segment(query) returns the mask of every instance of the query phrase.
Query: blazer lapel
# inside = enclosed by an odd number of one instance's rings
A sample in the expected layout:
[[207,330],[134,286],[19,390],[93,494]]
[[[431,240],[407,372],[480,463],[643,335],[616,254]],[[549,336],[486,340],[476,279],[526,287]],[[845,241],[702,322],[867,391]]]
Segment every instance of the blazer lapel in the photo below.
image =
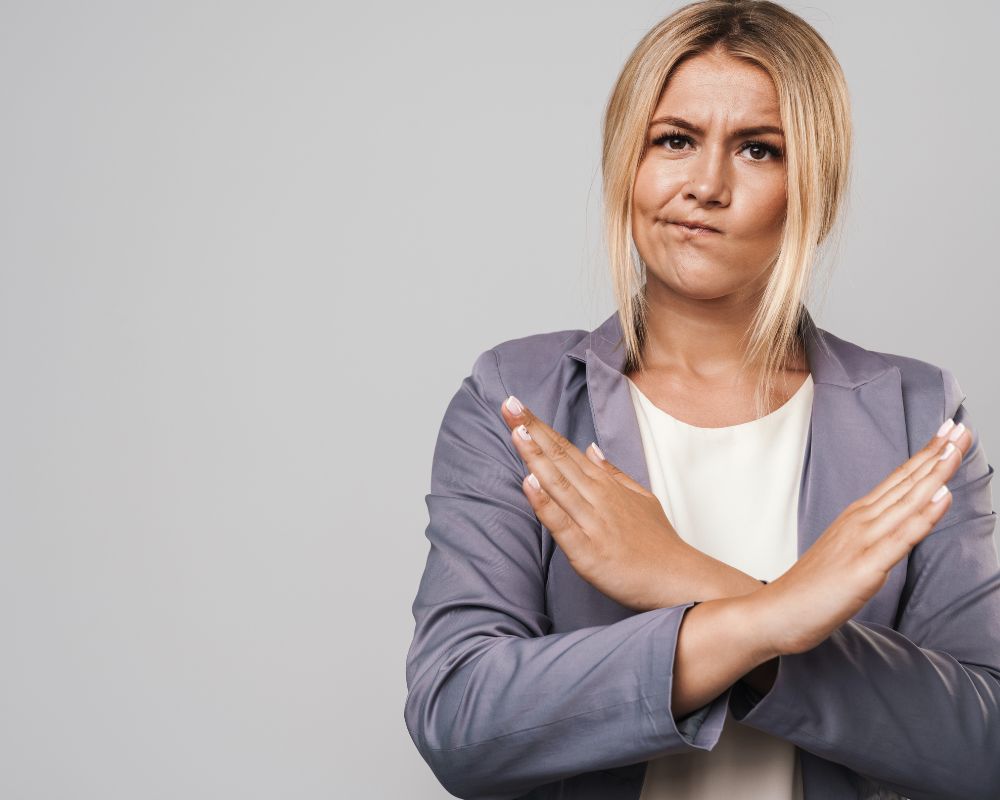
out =
[[[910,455],[905,423],[900,369],[880,355],[839,338],[815,326],[806,309],[806,350],[814,385],[813,404],[801,478],[798,509],[798,557],[808,550],[849,503],[869,492]],[[629,388],[623,370],[625,352],[617,310],[566,354],[585,365],[587,388],[598,444],[610,460],[650,490],[647,461]],[[905,576],[905,557],[891,572],[886,585],[855,617],[892,625],[898,594]]]

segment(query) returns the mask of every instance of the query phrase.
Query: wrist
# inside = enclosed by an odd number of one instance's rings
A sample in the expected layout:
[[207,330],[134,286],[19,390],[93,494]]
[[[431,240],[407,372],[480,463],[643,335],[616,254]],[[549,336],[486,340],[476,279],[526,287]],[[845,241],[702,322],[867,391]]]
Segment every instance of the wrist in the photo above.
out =
[[773,588],[758,581],[756,590],[739,596],[728,598],[732,605],[732,613],[745,638],[743,646],[752,653],[755,666],[761,666],[777,658],[781,653],[775,648],[770,632],[772,630],[771,623],[774,613],[773,606]]
[[774,584],[760,585],[759,590],[742,598],[746,612],[746,623],[748,627],[748,635],[756,642],[762,663],[773,661],[784,653],[776,646],[777,638],[774,634],[780,625],[780,612],[776,603],[776,589]]
[[697,603],[683,615],[678,633],[671,693],[671,709],[677,719],[704,705],[758,667],[762,660],[760,644],[747,634],[747,615],[752,612],[741,597],[711,600]]
[[717,597],[733,597],[747,595],[762,589],[767,582],[756,578],[724,562],[704,556],[714,563],[712,569],[713,580],[712,585]]

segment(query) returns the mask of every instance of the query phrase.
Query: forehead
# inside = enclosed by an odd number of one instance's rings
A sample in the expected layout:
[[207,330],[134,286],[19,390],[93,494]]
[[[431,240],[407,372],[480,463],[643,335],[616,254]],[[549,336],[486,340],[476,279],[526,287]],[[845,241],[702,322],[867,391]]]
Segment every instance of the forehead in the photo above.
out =
[[777,91],[769,75],[761,68],[740,59],[715,53],[704,53],[690,58],[678,66],[670,76],[658,100],[656,111],[660,113],[666,110],[683,117],[709,115],[716,109],[733,114],[752,117],[753,121],[777,123],[780,117]]

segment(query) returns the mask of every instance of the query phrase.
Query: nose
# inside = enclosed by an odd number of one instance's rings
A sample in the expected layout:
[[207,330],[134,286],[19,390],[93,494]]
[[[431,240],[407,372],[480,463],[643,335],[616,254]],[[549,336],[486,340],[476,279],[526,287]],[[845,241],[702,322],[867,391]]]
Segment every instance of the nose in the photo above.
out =
[[726,206],[730,201],[730,189],[726,158],[722,146],[713,148],[706,148],[687,161],[690,171],[683,189],[684,199],[692,199],[702,206]]

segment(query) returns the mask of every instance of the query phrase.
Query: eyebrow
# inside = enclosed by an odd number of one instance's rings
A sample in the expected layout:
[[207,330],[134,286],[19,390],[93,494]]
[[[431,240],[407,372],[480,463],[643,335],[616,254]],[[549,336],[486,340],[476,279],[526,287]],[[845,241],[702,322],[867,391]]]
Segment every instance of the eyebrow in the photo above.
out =
[[[679,117],[673,116],[665,116],[656,118],[651,121],[651,126],[662,123],[689,130],[700,135],[705,134],[703,129]],[[767,133],[772,133],[784,136],[783,130],[779,126],[765,125],[741,128],[732,132],[733,137],[739,137],[757,135]]]

